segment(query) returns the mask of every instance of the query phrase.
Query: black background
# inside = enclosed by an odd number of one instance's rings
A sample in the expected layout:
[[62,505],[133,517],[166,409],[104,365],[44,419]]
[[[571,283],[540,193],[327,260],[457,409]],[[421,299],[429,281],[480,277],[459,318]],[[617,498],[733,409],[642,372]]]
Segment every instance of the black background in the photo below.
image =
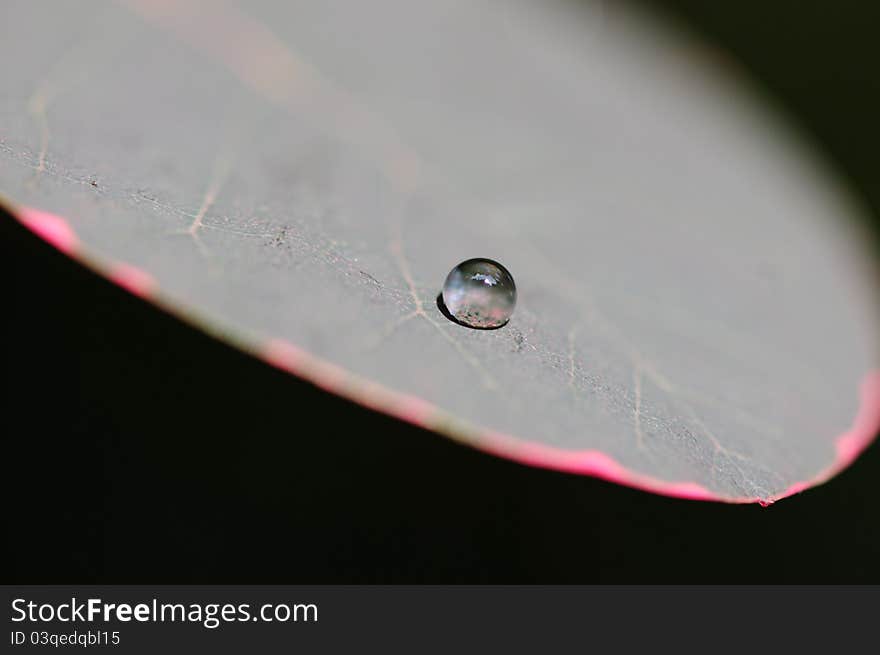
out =
[[[665,499],[591,479],[529,468],[485,455],[330,396],[215,341],[118,289],[50,248],[7,217],[1,217],[4,300],[3,478],[6,486],[3,520],[12,556],[5,560],[4,582],[299,583],[362,582],[880,582],[880,448],[874,446],[846,473],[824,486],[766,508]],[[652,5],[675,15],[732,55],[850,178],[876,217],[880,214],[880,39],[875,38],[880,12],[873,3],[715,2],[672,0]]]

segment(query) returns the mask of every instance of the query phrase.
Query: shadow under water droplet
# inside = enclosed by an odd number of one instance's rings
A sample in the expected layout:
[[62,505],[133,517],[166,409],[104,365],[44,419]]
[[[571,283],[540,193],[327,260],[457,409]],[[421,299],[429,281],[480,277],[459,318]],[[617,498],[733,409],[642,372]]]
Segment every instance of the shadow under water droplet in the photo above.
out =
[[497,330],[506,326],[509,322],[509,320],[502,324],[497,326],[487,327],[477,327],[469,325],[458,320],[450,313],[443,300],[442,292],[438,294],[436,301],[436,305],[438,309],[446,318],[452,322],[468,329],[489,331],[493,330]]

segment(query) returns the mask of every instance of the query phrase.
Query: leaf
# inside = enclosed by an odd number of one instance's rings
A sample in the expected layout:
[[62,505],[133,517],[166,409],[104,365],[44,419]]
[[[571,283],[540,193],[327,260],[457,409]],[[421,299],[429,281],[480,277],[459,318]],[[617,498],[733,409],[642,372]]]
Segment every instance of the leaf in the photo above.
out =
[[[16,0],[5,6],[0,184],[19,219],[60,248],[162,307],[315,384],[498,455],[682,497],[766,503],[823,481],[853,461],[880,425],[876,292],[856,224],[860,210],[811,152],[759,106],[721,57],[652,22],[621,10],[564,3],[260,2],[238,5],[210,2],[38,3]],[[473,331],[444,319],[434,300],[452,266],[472,256],[501,261],[515,276],[520,299],[511,323],[498,331]]]

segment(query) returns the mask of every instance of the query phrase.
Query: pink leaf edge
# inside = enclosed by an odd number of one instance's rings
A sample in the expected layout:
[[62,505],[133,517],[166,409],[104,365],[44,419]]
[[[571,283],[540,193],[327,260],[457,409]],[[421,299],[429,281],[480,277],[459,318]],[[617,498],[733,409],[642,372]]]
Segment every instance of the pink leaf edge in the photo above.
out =
[[[767,498],[721,496],[695,482],[663,480],[629,469],[607,454],[597,450],[572,451],[537,443],[496,431],[468,425],[423,399],[389,389],[378,383],[356,376],[345,369],[313,355],[283,340],[269,339],[255,348],[249,343],[236,343],[269,364],[305,380],[326,391],[339,395],[375,411],[382,412],[419,427],[439,432],[484,452],[530,466],[589,476],[652,493],[676,498],[739,504],[759,504],[765,507],[827,481],[851,465],[870,444],[880,430],[880,371],[870,371],[861,383],[859,407],[851,428],[834,439],[835,459],[831,464],[810,479],[794,483],[780,493]],[[33,208],[19,207],[10,212],[27,228],[60,251],[85,264],[135,296],[150,300],[186,323],[195,324],[181,310],[157,300],[158,283],[149,273],[124,262],[113,262],[102,266],[93,256],[86,261],[78,238],[67,220],[54,214]]]

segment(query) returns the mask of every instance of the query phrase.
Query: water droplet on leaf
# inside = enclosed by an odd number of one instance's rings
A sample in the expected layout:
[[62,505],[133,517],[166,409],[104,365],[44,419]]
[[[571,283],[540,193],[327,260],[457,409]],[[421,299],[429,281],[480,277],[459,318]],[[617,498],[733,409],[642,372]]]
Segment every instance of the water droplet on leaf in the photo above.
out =
[[497,262],[482,257],[462,262],[448,274],[442,290],[442,301],[450,317],[461,324],[477,329],[491,329],[501,327],[509,321],[516,303],[516,287],[512,276],[506,268]]

